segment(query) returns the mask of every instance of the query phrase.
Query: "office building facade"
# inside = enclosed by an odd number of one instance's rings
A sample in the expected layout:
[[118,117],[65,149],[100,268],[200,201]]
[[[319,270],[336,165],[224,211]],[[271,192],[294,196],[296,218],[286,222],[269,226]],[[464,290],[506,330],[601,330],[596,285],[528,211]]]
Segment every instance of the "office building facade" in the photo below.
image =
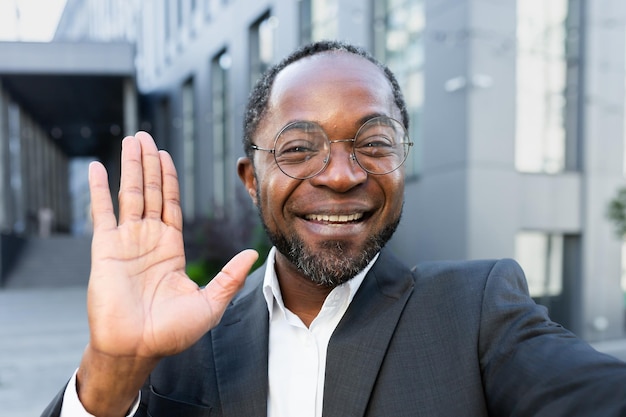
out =
[[527,272],[532,295],[551,309],[552,315],[590,341],[624,337],[625,333],[621,243],[606,215],[606,207],[624,181],[624,27],[626,6],[616,0],[608,1],[610,7],[580,0],[482,2],[430,0],[277,0],[273,1],[157,0],[143,4],[137,36],[137,80],[140,90],[149,97],[149,126],[160,145],[171,151],[179,168],[184,215],[189,219],[207,215],[219,218],[241,209],[243,191],[235,172],[236,159],[241,156],[242,115],[249,89],[260,73],[302,43],[320,39],[342,39],[367,48],[392,68],[402,84],[411,116],[410,136],[416,142],[407,165],[406,203],[401,226],[390,246],[408,264],[427,260],[511,257],[518,259]]
[[[320,39],[342,39],[364,47],[389,65],[402,84],[411,117],[410,135],[415,144],[406,165],[406,202],[401,226],[389,245],[408,265],[429,260],[513,257],[525,268],[532,296],[549,308],[552,316],[589,341],[626,338],[623,240],[606,217],[607,205],[624,183],[624,121],[626,50],[626,4],[619,0],[596,2],[581,0],[508,0],[499,2],[460,0],[233,0],[69,1],[55,41],[120,40],[134,43],[136,78],[123,77],[123,115],[101,140],[111,146],[132,128],[148,130],[172,155],[179,170],[184,218],[189,225],[202,218],[250,228],[259,221],[235,171],[236,160],[243,155],[241,144],[243,113],[249,91],[261,72],[303,43]],[[0,103],[0,155],[6,163],[0,176],[0,190],[5,200],[0,220],[8,228],[23,227],[11,210],[21,201],[10,199],[18,168],[10,158],[17,135],[26,144],[25,132],[11,133],[19,112],[23,126],[47,126],[7,88],[3,88]],[[53,155],[41,143],[54,142],[52,130],[32,128],[32,152]],[[50,194],[67,195],[66,189],[37,188],[46,205],[63,203]],[[40,174],[62,185],[67,167],[50,174],[42,164]],[[49,156],[51,167],[66,167],[63,155]],[[135,80],[141,96],[134,96]],[[111,157],[111,171],[118,169]]]

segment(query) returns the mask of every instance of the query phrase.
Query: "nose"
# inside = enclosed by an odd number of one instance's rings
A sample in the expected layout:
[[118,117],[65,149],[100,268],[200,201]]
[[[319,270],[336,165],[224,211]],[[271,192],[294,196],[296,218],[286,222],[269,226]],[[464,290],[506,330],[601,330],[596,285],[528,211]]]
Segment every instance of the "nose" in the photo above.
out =
[[332,145],[328,158],[330,158],[324,170],[310,180],[313,185],[320,186],[326,186],[338,192],[344,192],[348,191],[354,187],[365,182],[368,174],[356,161],[353,152],[352,140],[339,140],[335,141],[331,141],[331,145],[335,143],[334,150]]

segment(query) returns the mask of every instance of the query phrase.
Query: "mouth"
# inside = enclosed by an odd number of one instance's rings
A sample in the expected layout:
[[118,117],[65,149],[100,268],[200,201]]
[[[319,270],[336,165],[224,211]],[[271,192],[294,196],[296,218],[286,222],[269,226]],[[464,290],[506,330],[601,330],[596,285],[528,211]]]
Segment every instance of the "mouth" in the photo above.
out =
[[310,214],[303,216],[306,220],[315,222],[337,224],[345,224],[358,222],[364,218],[364,213],[352,213],[348,214]]

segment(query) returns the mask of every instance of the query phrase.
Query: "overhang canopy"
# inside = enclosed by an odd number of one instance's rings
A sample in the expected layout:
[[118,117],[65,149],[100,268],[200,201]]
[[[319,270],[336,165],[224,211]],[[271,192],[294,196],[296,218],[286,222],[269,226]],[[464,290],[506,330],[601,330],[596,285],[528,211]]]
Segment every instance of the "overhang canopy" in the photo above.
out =
[[0,42],[0,82],[13,99],[18,102],[69,156],[97,156],[110,146],[112,141],[118,143],[124,132],[125,120],[125,89],[130,84],[134,88],[134,46],[127,43],[46,43]]

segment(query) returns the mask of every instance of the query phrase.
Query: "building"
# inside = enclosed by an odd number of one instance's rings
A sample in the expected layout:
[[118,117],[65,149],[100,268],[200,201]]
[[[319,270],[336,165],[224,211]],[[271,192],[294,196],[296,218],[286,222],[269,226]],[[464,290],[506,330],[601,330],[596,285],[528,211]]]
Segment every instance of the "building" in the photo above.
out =
[[[616,0],[601,3],[581,0],[507,0],[498,2],[458,0],[156,0],[135,4],[137,30],[130,35],[136,46],[136,82],[141,94],[138,126],[151,132],[160,146],[171,152],[179,171],[184,216],[188,223],[206,217],[226,223],[251,216],[253,210],[235,173],[236,159],[243,155],[241,144],[243,111],[250,87],[265,68],[305,42],[326,38],[344,39],[367,48],[391,67],[401,81],[411,115],[410,135],[415,143],[407,167],[406,205],[402,223],[390,247],[409,264],[428,260],[509,257],[518,259],[526,271],[533,297],[550,308],[552,316],[589,341],[626,338],[626,284],[623,277],[622,239],[616,236],[606,216],[606,206],[624,183],[625,30],[626,4]],[[100,33],[115,32],[105,17],[124,2],[68,2],[67,16],[79,9],[84,23],[99,17]],[[91,28],[72,32],[75,39]]]
[[[88,160],[98,159],[113,168],[119,159],[119,143],[124,133],[137,131],[138,125],[137,113],[138,101],[135,80],[134,45],[124,38],[108,38],[107,42],[64,36],[67,19],[60,24],[55,42],[0,42],[0,150],[0,284],[7,283],[18,259],[30,268],[23,269],[26,275],[41,274],[40,281],[54,276],[55,268],[50,265],[50,258],[33,252],[29,248],[55,248],[57,256],[67,251],[66,264],[74,265],[76,242],[69,242],[66,236],[91,235],[86,170]],[[59,275],[71,272],[77,276],[76,281],[87,281],[89,260],[87,243],[83,256],[81,267],[72,272],[70,266],[59,271]],[[113,185],[117,183],[114,173],[110,180]],[[76,3],[68,1],[68,11]],[[55,264],[62,264],[63,260],[55,260]],[[138,15],[131,9],[133,18]]]
[[152,98],[152,131],[159,142],[172,152],[179,168],[186,218],[207,214],[220,217],[239,206],[241,189],[234,168],[241,151],[242,113],[250,87],[261,71],[306,41],[335,37],[364,46],[390,65],[403,85],[412,118],[411,135],[416,144],[409,166],[404,219],[390,246],[409,263],[435,259],[469,259],[489,257],[515,257],[525,266],[534,298],[550,307],[552,315],[590,341],[626,336],[624,289],[621,285],[621,244],[605,217],[606,205],[624,182],[623,131],[624,85],[624,21],[626,6],[616,0],[601,4],[579,0],[481,2],[432,0],[380,0],[154,1],[143,4],[137,41],[137,79],[140,90]]

